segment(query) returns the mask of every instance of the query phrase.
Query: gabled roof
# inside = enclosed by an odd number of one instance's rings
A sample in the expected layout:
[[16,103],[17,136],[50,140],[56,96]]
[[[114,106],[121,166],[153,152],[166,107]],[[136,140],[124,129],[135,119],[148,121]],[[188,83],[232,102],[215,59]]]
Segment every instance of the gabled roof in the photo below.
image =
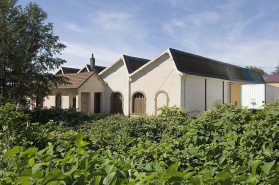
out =
[[64,67],[60,67],[60,69],[54,74],[67,74],[72,73],[76,73],[81,69],[74,68]]
[[123,55],[123,56],[119,58],[112,64],[99,73],[99,75],[102,75],[103,74],[111,68],[116,64],[121,61],[123,60],[127,70],[129,74],[133,73],[135,71],[139,68],[143,66],[144,64],[148,63],[148,61],[150,60],[141,58],[129,56],[127,55]]
[[266,81],[264,82],[279,82],[279,74],[274,74],[272,75],[262,75],[264,80]]
[[94,71],[98,73],[99,73],[105,69],[107,67],[99,66],[95,66],[95,70],[90,66],[92,65],[87,64],[87,65],[78,71],[77,73],[91,72]]
[[105,84],[105,83],[99,75],[94,72],[89,72],[85,73],[78,73],[64,74],[60,74],[56,76],[61,76],[65,77],[69,79],[68,82],[72,84],[68,85],[61,85],[56,88],[59,89],[69,89],[78,88],[86,82],[89,78],[95,74],[101,81]]
[[133,72],[145,64],[150,60],[146,59],[140,58],[124,55],[123,56],[124,60],[126,64],[127,69],[129,74],[133,73]]
[[173,58],[178,71],[179,71],[186,74],[193,75],[217,78],[234,81],[237,81],[253,83],[265,83],[260,73],[253,71],[237,66],[225,63],[215,60],[200,56],[185,52],[177,50],[171,48],[169,49]]

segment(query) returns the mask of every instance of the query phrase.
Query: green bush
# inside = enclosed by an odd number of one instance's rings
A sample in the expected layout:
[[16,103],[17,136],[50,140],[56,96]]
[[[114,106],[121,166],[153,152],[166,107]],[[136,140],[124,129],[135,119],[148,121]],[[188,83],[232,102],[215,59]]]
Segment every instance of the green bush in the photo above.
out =
[[[30,123],[24,113],[15,111],[15,107],[1,109],[3,115],[9,112],[10,120],[16,120],[9,125],[16,125],[10,131],[15,137],[9,144],[9,148],[5,143],[0,145],[10,149],[0,151],[0,176],[2,184],[24,183],[41,184],[186,184],[278,184],[279,174],[279,102],[266,104],[264,110],[252,111],[228,104],[222,105],[216,104],[214,109],[202,113],[194,120],[188,117],[184,110],[177,107],[168,108],[164,107],[160,109],[158,116],[145,116],[133,118],[129,118],[119,115],[96,115],[83,113],[72,110],[51,109],[45,110],[36,110],[30,113],[32,122],[42,121],[42,123]],[[71,118],[80,119],[76,123]],[[53,121],[48,120],[49,116]],[[20,115],[18,120],[16,115]]]

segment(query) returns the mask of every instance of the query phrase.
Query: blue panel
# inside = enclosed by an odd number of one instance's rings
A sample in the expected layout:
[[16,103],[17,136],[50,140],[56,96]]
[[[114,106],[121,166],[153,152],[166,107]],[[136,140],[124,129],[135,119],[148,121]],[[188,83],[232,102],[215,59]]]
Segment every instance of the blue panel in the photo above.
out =
[[243,71],[248,81],[254,82],[254,81],[249,72],[248,69],[242,68]]

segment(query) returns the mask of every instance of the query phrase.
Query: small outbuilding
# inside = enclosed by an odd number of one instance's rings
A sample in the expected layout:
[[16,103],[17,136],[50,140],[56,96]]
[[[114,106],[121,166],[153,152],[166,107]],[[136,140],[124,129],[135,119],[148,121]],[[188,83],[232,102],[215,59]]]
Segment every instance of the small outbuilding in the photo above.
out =
[[86,73],[80,73],[60,74],[58,75],[68,78],[69,85],[61,85],[57,88],[52,91],[52,94],[44,98],[43,107],[49,108],[52,107],[60,107],[64,109],[72,108],[76,108],[81,111],[84,112],[101,113],[103,108],[102,105],[104,101],[103,96],[104,95],[105,83],[101,77],[95,72],[88,72]]

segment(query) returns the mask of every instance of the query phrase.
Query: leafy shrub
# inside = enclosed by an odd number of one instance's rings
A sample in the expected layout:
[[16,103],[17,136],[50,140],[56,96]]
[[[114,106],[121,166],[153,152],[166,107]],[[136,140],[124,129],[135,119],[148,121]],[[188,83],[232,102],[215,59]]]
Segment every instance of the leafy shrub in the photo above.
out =
[[[19,131],[17,138],[10,146],[16,146],[9,151],[5,150],[0,150],[0,176],[2,184],[10,182],[23,182],[37,184],[75,184],[155,184],[277,184],[279,177],[279,102],[265,105],[264,109],[255,112],[232,105],[215,105],[215,109],[207,111],[199,115],[197,119],[193,120],[187,116],[184,110],[176,107],[169,108],[163,107],[158,116],[145,116],[133,118],[129,118],[119,115],[91,115],[69,110],[54,109],[49,112],[56,121],[50,121],[43,115],[34,116],[33,121],[44,119],[44,124],[26,122],[23,131]],[[67,123],[71,116],[80,118],[78,123]],[[68,116],[64,119],[63,110]]]

